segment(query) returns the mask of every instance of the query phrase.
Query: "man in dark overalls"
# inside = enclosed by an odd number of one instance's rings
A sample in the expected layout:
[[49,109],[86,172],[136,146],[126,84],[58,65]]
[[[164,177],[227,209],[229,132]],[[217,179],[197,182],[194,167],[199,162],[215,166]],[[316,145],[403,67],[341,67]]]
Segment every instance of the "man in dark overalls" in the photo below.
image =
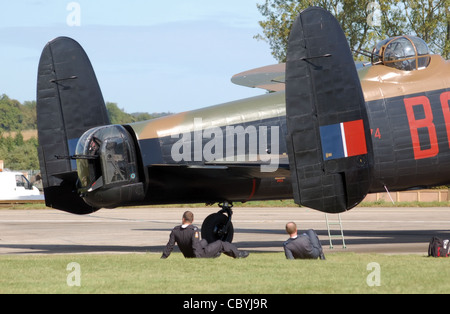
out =
[[246,258],[249,254],[248,252],[239,250],[231,243],[218,240],[212,243],[208,244],[206,240],[200,240],[200,237],[198,228],[192,224],[194,220],[193,212],[187,211],[183,214],[182,225],[175,227],[171,232],[169,240],[161,257],[163,259],[167,258],[171,253],[176,242],[185,258],[214,258],[220,256],[221,253],[234,258]]

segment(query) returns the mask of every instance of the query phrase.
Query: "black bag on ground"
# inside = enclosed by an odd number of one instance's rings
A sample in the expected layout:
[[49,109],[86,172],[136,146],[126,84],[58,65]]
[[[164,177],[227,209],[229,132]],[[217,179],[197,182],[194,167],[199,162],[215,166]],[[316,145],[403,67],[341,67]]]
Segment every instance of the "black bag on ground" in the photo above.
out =
[[450,255],[450,249],[449,240],[444,240],[438,237],[433,237],[430,242],[429,245],[428,252],[428,256],[439,257],[449,257]]

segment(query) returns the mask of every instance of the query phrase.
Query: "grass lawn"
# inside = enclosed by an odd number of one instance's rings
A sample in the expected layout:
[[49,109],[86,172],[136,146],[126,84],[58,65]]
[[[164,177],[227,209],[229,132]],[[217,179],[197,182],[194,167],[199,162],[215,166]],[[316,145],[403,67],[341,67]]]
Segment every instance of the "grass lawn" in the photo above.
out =
[[[215,259],[184,259],[180,253],[174,253],[166,260],[160,260],[160,254],[143,254],[67,255],[0,256],[0,293],[19,293],[32,294],[37,293],[52,294],[67,293],[84,294],[99,293],[202,294],[286,294],[337,293],[448,293],[450,289],[449,277],[450,273],[450,259],[438,259],[415,255],[387,255],[344,253],[327,254],[327,260],[301,260],[289,261],[285,259],[283,253],[253,253],[246,259],[235,260],[225,256]],[[78,278],[80,286],[68,286],[67,278],[71,280]],[[73,262],[78,263],[81,272],[67,266]],[[368,264],[375,262],[379,267],[379,271],[375,268],[368,268]],[[379,282],[379,285],[371,286],[367,283]]]

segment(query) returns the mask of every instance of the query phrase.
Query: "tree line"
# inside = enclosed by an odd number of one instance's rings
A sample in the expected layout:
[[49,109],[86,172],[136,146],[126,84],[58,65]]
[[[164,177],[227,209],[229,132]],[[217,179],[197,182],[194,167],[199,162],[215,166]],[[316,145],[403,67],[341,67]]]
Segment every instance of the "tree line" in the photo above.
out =
[[378,42],[387,38],[402,35],[415,35],[423,39],[429,46],[433,53],[442,55],[446,59],[450,59],[450,0],[266,0],[257,6],[264,19],[259,22],[262,29],[262,34],[257,34],[255,38],[267,41],[271,48],[273,56],[280,62],[286,62],[287,45],[291,27],[299,13],[310,6],[317,6],[327,9],[336,17],[342,27],[351,48],[357,50],[372,50]]
[[[22,103],[4,94],[0,96],[0,160],[4,160],[4,167],[11,170],[36,170],[40,169],[37,150],[38,146],[38,141],[36,136],[32,136],[25,139],[23,135],[24,131],[33,130],[37,130],[36,101],[26,101]],[[117,103],[107,102],[106,104],[108,115],[112,124],[124,124],[154,119],[171,113],[136,113],[130,114],[118,107]]]

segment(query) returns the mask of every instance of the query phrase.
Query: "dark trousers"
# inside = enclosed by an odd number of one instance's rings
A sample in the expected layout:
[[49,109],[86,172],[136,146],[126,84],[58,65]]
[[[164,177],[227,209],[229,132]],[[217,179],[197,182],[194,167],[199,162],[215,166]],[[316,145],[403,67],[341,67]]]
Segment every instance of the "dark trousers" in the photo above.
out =
[[310,229],[305,232],[308,236],[313,247],[312,257],[314,258],[318,258],[323,251],[323,250],[317,235],[314,230]]
[[206,240],[201,240],[201,244],[203,248],[204,258],[212,258],[219,257],[221,253],[223,253],[228,256],[235,258],[238,257],[239,252],[237,248],[232,244],[231,243],[218,240],[209,244],[208,244]]

